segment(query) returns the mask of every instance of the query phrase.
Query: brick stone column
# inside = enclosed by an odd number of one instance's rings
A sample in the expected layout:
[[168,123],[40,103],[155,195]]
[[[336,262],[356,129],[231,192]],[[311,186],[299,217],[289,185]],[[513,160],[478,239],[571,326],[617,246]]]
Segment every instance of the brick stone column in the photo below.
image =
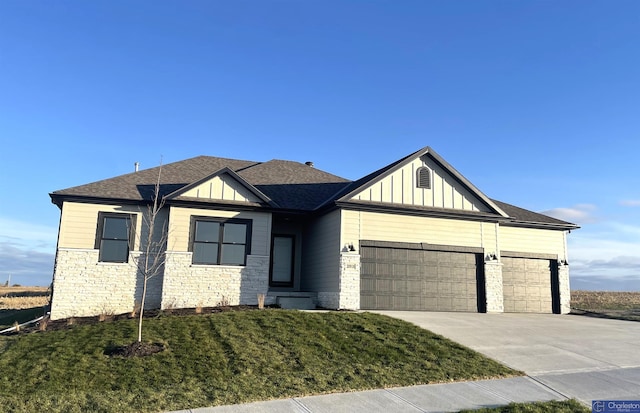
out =
[[570,314],[570,292],[569,269],[569,265],[560,263],[558,265],[559,295],[560,301],[560,314]]
[[340,271],[339,288],[339,309],[343,309],[356,310],[360,309],[360,254],[348,252],[343,252],[340,256],[339,273]]
[[486,309],[487,313],[500,313],[504,312],[503,280],[502,273],[502,263],[496,260],[488,260],[484,262],[485,285],[486,303]]

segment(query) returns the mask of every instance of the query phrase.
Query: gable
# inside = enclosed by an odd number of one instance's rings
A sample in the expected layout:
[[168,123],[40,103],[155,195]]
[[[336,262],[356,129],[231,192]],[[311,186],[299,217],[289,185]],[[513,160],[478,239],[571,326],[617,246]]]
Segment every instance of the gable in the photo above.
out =
[[219,200],[241,202],[250,202],[257,203],[262,201],[259,198],[228,174],[224,173],[219,176],[215,176],[191,188],[180,195],[182,197],[197,198],[205,200]]
[[234,172],[228,168],[224,168],[209,176],[191,184],[169,195],[167,199],[172,200],[181,199],[185,200],[210,201],[221,201],[257,204],[264,203],[274,204],[266,196]]
[[[419,156],[408,160],[397,168],[364,186],[352,194],[348,200],[357,201],[374,202],[406,206],[453,209],[466,211],[489,212],[496,212],[481,199],[479,195],[427,152]],[[428,181],[428,187],[418,187],[418,169],[427,167]]]

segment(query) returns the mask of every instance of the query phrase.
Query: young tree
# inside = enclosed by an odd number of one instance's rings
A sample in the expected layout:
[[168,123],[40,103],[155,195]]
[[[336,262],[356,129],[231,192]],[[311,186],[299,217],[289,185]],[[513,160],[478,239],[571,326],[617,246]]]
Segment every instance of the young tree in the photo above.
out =
[[[163,272],[166,259],[166,254],[165,254],[169,233],[167,225],[161,221],[161,211],[166,201],[160,192],[160,185],[162,169],[162,162],[158,169],[157,179],[154,186],[153,195],[151,202],[142,214],[142,229],[140,239],[140,254],[132,255],[132,260],[135,264],[137,268],[137,272],[142,278],[142,295],[140,304],[138,326],[138,342],[142,342],[142,331],[143,317],[147,292],[148,281]],[[157,227],[161,224],[161,228]]]

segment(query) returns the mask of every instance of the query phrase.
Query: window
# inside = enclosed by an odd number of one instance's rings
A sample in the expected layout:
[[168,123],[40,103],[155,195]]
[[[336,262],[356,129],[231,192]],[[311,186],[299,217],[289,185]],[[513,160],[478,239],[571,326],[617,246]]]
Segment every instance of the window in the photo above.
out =
[[214,219],[203,217],[194,217],[192,227],[192,241],[191,250],[193,253],[193,263],[198,264],[221,265],[246,265],[246,257],[250,252],[251,224],[251,220],[232,219],[224,220]]
[[99,250],[99,262],[109,262],[124,263],[128,261],[130,246],[130,242],[133,238],[134,221],[132,215],[128,214],[104,213],[100,212],[98,219],[98,229],[97,233],[96,246]]
[[425,167],[420,167],[417,171],[417,188],[431,189],[431,172],[429,168]]

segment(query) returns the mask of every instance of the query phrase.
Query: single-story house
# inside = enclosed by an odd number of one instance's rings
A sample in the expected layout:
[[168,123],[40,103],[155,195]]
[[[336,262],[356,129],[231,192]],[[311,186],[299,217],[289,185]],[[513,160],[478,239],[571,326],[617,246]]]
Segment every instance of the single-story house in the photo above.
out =
[[428,146],[354,182],[315,168],[313,164],[279,160],[261,162],[201,156],[50,193],[50,198],[61,210],[53,283],[51,319],[132,311],[141,298],[143,278],[134,263],[144,251],[148,206],[154,198],[155,184],[159,179],[159,195],[164,201],[155,226],[169,234],[160,254],[164,266],[149,280],[145,308],[182,308],[202,306],[257,304],[259,294],[264,294],[266,304],[305,308],[418,310],[435,311],[568,313],[570,293],[566,236],[576,225],[489,198]]

